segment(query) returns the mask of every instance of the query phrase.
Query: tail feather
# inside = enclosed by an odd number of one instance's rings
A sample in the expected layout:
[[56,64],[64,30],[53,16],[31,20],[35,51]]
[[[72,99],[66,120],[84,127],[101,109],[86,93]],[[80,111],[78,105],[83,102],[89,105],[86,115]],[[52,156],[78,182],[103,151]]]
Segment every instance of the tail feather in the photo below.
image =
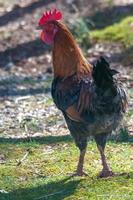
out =
[[94,66],[93,71],[93,76],[95,83],[97,86],[97,87],[101,88],[105,90],[109,88],[112,88],[114,84],[114,80],[113,76],[118,73],[116,70],[112,69],[110,69],[109,63],[105,59],[104,57],[100,57],[100,58]]

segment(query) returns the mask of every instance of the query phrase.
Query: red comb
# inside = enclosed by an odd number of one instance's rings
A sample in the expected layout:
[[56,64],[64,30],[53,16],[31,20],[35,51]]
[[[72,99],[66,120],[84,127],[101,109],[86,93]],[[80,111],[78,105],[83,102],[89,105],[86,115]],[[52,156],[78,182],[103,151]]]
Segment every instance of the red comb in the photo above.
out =
[[40,19],[38,23],[39,25],[43,25],[48,21],[50,21],[55,20],[53,21],[60,20],[62,17],[62,13],[59,11],[55,9],[53,11],[49,10],[51,11],[46,11]]

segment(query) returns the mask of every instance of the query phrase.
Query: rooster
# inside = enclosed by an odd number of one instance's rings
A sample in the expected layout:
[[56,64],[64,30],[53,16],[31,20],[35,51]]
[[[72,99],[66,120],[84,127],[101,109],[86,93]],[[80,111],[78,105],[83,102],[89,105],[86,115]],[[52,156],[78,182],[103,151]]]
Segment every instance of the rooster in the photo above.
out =
[[51,10],[44,13],[38,23],[40,29],[41,27],[41,40],[46,43],[53,46],[53,53],[52,51],[54,77],[51,90],[53,99],[58,109],[62,111],[67,124],[69,130],[76,144],[80,151],[79,159],[76,171],[74,175],[82,176],[86,174],[83,169],[84,159],[87,145],[87,141],[90,136],[93,136],[96,143],[101,156],[101,160],[103,168],[98,177],[106,177],[113,176],[114,174],[107,163],[106,157],[104,152],[106,143],[107,136],[114,130],[116,129],[122,119],[127,107],[127,99],[125,91],[122,85],[117,80],[114,75],[118,73],[116,70],[110,68],[109,63],[101,56],[94,66],[88,63],[79,47],[78,46],[73,36],[67,27],[60,21],[62,17],[62,13],[56,9],[52,11]]

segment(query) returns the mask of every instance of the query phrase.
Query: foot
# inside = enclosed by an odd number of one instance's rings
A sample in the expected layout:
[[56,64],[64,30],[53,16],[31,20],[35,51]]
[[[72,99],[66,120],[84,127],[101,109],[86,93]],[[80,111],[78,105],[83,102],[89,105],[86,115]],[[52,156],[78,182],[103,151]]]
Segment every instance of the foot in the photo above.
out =
[[76,176],[88,176],[88,174],[83,171],[77,171],[74,173],[73,173],[69,175],[73,177]]
[[99,173],[98,177],[101,178],[105,178],[115,176],[115,173],[109,170],[103,170]]

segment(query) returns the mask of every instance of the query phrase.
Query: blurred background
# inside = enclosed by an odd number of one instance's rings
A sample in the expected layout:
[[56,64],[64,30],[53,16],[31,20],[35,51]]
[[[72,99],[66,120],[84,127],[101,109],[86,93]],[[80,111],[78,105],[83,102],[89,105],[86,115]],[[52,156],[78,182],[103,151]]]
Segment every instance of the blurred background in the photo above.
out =
[[64,16],[63,20],[68,26],[87,57],[89,62],[93,63],[100,55],[104,55],[109,59],[112,68],[115,68],[121,72],[120,78],[128,89],[129,101],[129,110],[125,119],[124,132],[122,128],[123,137],[128,137],[127,134],[133,134],[133,60],[133,0],[127,0],[63,0],[3,0],[5,1],[0,0],[0,131],[1,137],[11,137],[15,138],[31,136],[32,137],[44,135],[59,134],[67,134],[68,132],[66,126],[60,113],[55,107],[51,98],[50,91],[50,84],[52,79],[51,48],[42,43],[39,38],[39,31],[36,30],[38,20],[44,11],[55,7],[61,10]]

